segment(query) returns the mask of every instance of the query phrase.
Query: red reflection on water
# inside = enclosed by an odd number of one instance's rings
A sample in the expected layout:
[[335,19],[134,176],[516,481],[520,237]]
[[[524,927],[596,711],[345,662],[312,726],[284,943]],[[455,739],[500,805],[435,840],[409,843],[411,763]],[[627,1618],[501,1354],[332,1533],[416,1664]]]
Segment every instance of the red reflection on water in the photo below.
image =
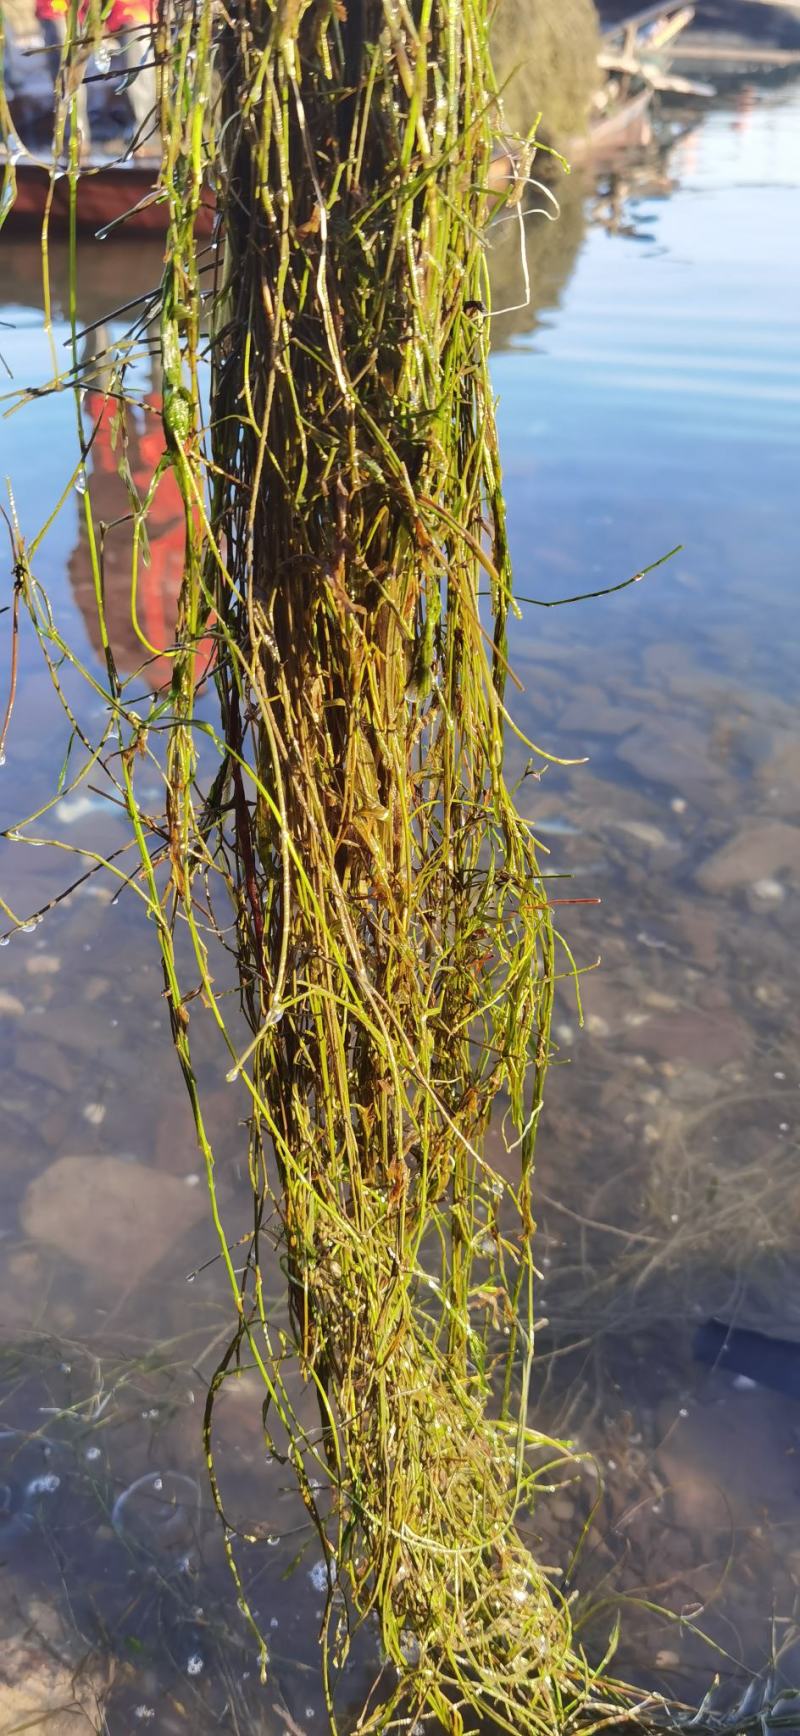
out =
[[[147,513],[145,537],[139,547],[135,600],[132,594],[133,550],[133,503],[123,473],[127,469],[139,500],[144,500],[166,446],[161,425],[161,394],[151,393],[139,404],[125,406],[123,433],[118,401],[96,386],[86,391],[83,409],[89,451],[87,461],[88,486],[102,575],[106,623],[115,659],[122,675],[138,672],[156,692],[171,682],[176,619],[185,562],[186,535],[183,503],[173,470],[168,467],[160,477]],[[68,563],[70,583],[92,646],[99,658],[103,656],[98,618],[88,528],[81,512],[79,536]],[[198,644],[195,661],[196,680],[200,681],[208,674],[214,659],[214,640],[208,633]]]

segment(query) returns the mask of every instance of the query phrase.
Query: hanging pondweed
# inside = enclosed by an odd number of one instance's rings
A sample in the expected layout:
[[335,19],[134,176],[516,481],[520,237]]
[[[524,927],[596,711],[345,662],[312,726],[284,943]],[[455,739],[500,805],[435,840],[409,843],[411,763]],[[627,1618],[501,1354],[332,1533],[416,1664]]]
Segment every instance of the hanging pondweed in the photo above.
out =
[[[227,12],[201,0],[156,26],[168,239],[160,297],[144,303],[141,331],[159,329],[165,449],[157,486],[170,474],[185,513],[184,572],[168,693],[133,711],[115,669],[104,616],[101,539],[92,534],[91,490],[83,496],[118,755],[106,761],[126,803],[142,859],[133,887],[148,900],[159,934],[174,1041],[188,1085],[237,1314],[235,1337],[212,1383],[205,1418],[214,1491],[213,1400],[245,1348],[263,1376],[266,1441],[287,1454],[322,1545],[329,1607],[322,1630],[326,1695],[335,1727],[333,1660],[343,1662],[342,1594],[351,1626],[374,1611],[388,1662],[359,1729],[433,1713],[453,1732],[487,1718],[506,1730],[556,1735],[592,1721],[593,1678],[572,1641],[568,1605],[528,1553],[517,1526],[535,1497],[534,1451],[544,1443],[527,1418],[534,1321],[531,1180],[555,972],[552,922],[529,825],[520,819],[503,777],[505,634],[511,587],[491,390],[484,243],[496,106],[487,48],[489,0],[256,0]],[[246,1086],[255,1230],[242,1271],[221,1222],[192,1051],[192,1000],[199,994],[218,1024],[222,1073]],[[166,735],[166,817],[158,834],[137,803],[135,766]],[[138,495],[126,459],[123,363],[111,383],[139,557],[154,489]],[[281,1259],[288,1278],[292,1339],[268,1317],[261,1260]],[[26,593],[51,661],[62,643],[19,550]],[[312,1437],[294,1408],[292,1362],[316,1393],[322,1429]],[[239,998],[250,1037],[226,1026],[231,903]],[[211,187],[217,204],[216,247],[198,251],[195,218]],[[217,724],[195,702],[212,640]],[[494,1104],[507,1134],[490,1161],[482,1145]],[[179,965],[173,938],[182,917],[193,942],[192,963]],[[236,1574],[240,1539],[228,1525],[225,1544]],[[204,355],[210,355],[210,402],[201,397]]]

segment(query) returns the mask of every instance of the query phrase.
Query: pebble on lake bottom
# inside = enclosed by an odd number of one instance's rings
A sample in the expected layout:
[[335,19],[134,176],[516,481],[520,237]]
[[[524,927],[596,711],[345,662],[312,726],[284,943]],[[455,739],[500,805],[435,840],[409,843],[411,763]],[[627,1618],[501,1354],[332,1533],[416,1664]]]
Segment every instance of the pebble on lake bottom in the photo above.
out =
[[753,883],[751,887],[752,894],[760,903],[769,904],[777,904],[783,901],[785,894],[785,889],[780,882],[772,878],[764,877]]

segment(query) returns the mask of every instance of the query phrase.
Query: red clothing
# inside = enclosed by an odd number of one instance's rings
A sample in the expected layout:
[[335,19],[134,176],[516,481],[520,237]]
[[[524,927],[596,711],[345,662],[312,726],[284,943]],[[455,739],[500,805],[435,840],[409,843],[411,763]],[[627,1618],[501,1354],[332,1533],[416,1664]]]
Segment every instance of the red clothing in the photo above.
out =
[[[104,20],[104,26],[111,34],[127,29],[131,29],[151,24],[155,18],[157,9],[157,0],[112,0],[112,5]],[[35,0],[36,17],[41,21],[66,20],[70,12],[70,0]],[[88,0],[80,0],[78,7],[78,18],[81,23],[85,20],[88,9]]]
[[[70,8],[67,0],[35,0],[35,13],[38,20],[43,21],[51,21],[55,19],[66,20],[69,14]],[[79,20],[85,16],[85,7],[81,4],[78,11]]]
[[[167,654],[152,659],[136,635],[131,618],[131,576],[132,540],[130,500],[118,469],[118,454],[113,441],[113,427],[117,408],[114,400],[93,389],[88,391],[83,405],[90,445],[90,492],[94,510],[109,526],[102,545],[106,619],[115,656],[124,673],[143,666],[143,676],[156,691],[164,689],[172,679],[173,661]],[[184,507],[173,469],[163,473],[148,511],[146,525],[151,560],[147,565],[140,552],[136,603],[140,629],[155,649],[166,651],[174,642],[176,614],[184,571],[186,536]],[[144,414],[135,410],[128,417],[128,462],[140,496],[146,493],[156,466],[165,449],[160,419],[160,397],[152,396]],[[99,651],[94,583],[82,519],[79,540],[70,560],[70,580],[94,647]],[[213,666],[215,647],[212,635],[207,635],[199,642],[195,657],[195,679],[202,681]]]
[[155,20],[157,8],[157,0],[112,0],[112,5],[106,19],[106,26],[112,33],[151,24]]

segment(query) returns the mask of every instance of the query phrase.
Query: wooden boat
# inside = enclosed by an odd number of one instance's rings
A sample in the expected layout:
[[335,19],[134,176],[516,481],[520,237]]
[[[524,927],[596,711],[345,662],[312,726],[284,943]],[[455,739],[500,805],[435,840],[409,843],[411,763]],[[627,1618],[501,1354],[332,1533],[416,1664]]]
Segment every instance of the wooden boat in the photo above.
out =
[[[138,157],[129,160],[92,156],[82,165],[76,188],[76,221],[79,232],[105,236],[111,233],[120,238],[164,235],[167,225],[166,203],[157,197],[155,185],[157,169],[155,159]],[[70,190],[69,175],[61,169],[54,178],[49,163],[26,153],[17,156],[12,166],[17,190],[5,222],[15,228],[41,226],[51,191],[50,220],[53,230],[63,230],[69,220]],[[196,228],[198,235],[210,234],[214,218],[213,196],[208,192],[199,210]],[[0,155],[0,176],[8,165]]]
[[612,91],[617,102],[626,102],[633,93],[644,88],[650,91],[708,98],[715,94],[713,86],[677,76],[670,71],[670,62],[679,50],[679,39],[695,18],[695,7],[676,0],[661,1],[627,17],[603,31],[597,63],[607,79],[596,100],[602,102],[605,91]]
[[[683,94],[713,95],[709,87],[670,78],[663,68],[663,57],[693,17],[693,8],[678,0],[661,0],[604,31],[598,64],[602,74],[586,135],[565,142],[565,154],[572,163],[603,163],[646,144],[651,136],[649,110],[654,90],[680,89]],[[80,232],[104,236],[111,233],[120,238],[164,235],[167,224],[166,204],[155,192],[156,159],[112,157],[96,154],[83,164],[77,184],[76,221]],[[63,229],[69,219],[70,189],[68,174],[61,172],[54,179],[47,161],[23,151],[15,159],[16,199],[5,220],[15,227],[40,227],[50,196],[50,220],[53,230]],[[492,191],[503,192],[514,174],[511,153],[500,149],[489,172]],[[214,200],[210,189],[199,212],[196,228],[199,236],[209,235],[214,221]],[[5,167],[0,153],[0,175]]]
[[649,142],[651,131],[649,115],[653,96],[653,89],[648,85],[619,101],[606,112],[595,113],[586,136],[572,140],[565,153],[571,164],[589,162],[601,165],[609,159],[623,152],[638,149]]

